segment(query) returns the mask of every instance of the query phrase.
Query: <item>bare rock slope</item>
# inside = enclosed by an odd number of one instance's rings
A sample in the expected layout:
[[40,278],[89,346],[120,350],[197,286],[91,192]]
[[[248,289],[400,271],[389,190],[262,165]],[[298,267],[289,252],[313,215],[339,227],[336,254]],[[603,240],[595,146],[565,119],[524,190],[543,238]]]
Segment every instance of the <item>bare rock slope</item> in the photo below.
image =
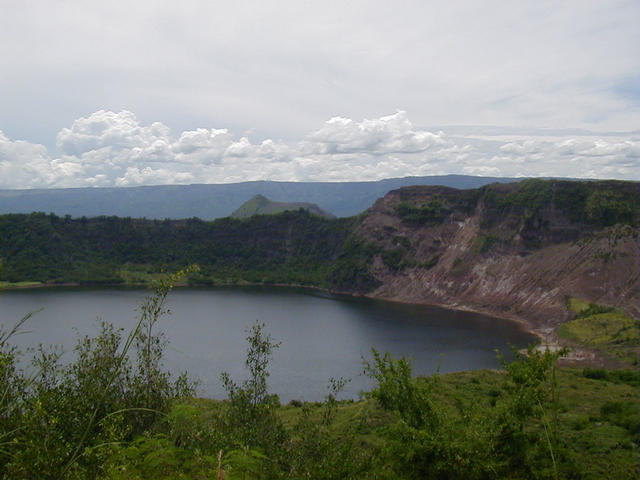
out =
[[637,182],[578,182],[529,180],[518,184],[504,185],[495,184],[474,190],[459,190],[443,187],[411,187],[393,191],[379,200],[366,213],[356,232],[357,237],[377,248],[370,270],[379,285],[370,295],[400,301],[426,303],[476,311],[525,322],[528,328],[545,337],[568,317],[566,297],[571,296],[624,309],[635,318],[639,317],[639,250],[637,228],[640,196]]

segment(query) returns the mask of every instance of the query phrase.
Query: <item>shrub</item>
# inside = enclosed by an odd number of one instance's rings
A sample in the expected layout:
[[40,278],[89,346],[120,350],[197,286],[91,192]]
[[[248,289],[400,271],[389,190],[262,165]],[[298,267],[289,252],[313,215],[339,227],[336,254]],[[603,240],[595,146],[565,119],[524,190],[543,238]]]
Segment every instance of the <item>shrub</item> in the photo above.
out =
[[[174,382],[170,381],[169,375],[161,370],[161,359],[165,344],[154,330],[159,318],[165,312],[162,307],[173,282],[178,278],[179,274],[167,277],[156,285],[155,292],[143,302],[140,319],[136,328],[124,339],[122,330],[104,322],[95,338],[87,336],[79,339],[75,348],[75,360],[63,366],[59,361],[59,350],[41,347],[33,358],[34,374],[28,377],[16,367],[18,356],[16,351],[8,347],[6,341],[20,326],[6,333],[0,333],[0,374],[3,379],[4,394],[1,398],[0,447],[0,477],[18,479],[24,478],[57,479],[68,477],[92,478],[100,473],[108,458],[118,450],[118,444],[144,432],[158,413],[167,413],[170,401],[193,392],[193,385],[183,377]],[[150,347],[137,355],[137,363],[131,363],[128,353],[134,344]]]
[[225,372],[220,376],[229,399],[229,403],[225,412],[224,424],[231,443],[235,443],[244,447],[255,448],[270,456],[276,456],[278,448],[285,441],[286,435],[282,424],[276,413],[276,408],[280,405],[277,396],[269,394],[267,380],[269,376],[268,365],[274,350],[278,348],[280,344],[273,341],[270,335],[264,333],[264,325],[257,322],[247,331],[248,348],[245,365],[249,373],[249,378],[239,385]]

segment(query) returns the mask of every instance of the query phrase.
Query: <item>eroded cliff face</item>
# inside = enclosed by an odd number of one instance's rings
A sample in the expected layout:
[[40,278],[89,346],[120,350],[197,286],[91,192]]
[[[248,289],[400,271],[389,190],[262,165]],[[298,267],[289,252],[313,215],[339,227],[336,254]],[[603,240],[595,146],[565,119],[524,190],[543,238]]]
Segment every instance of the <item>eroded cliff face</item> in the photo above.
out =
[[620,182],[601,182],[577,188],[574,182],[533,182],[528,185],[493,185],[482,189],[461,191],[442,187],[410,187],[394,191],[378,201],[366,214],[356,231],[358,237],[378,247],[369,271],[382,284],[369,294],[376,297],[400,301],[424,303],[477,311],[525,322],[531,330],[543,336],[551,334],[559,324],[568,319],[565,298],[570,296],[621,308],[636,318],[640,316],[638,283],[640,250],[638,246],[637,228],[632,227],[637,213],[635,203],[629,211],[622,200],[633,202],[639,185]]

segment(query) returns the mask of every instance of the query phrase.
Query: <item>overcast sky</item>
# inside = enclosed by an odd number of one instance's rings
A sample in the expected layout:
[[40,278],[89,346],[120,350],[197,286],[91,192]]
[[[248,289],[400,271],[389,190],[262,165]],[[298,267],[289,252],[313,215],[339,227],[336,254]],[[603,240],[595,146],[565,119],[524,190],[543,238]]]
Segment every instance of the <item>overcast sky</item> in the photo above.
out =
[[252,2],[174,1],[3,0],[0,16],[0,188],[119,186],[185,183],[225,183],[252,180],[342,181],[450,173],[499,176],[553,176],[638,179],[640,164],[640,2],[604,0],[522,1],[256,1]]

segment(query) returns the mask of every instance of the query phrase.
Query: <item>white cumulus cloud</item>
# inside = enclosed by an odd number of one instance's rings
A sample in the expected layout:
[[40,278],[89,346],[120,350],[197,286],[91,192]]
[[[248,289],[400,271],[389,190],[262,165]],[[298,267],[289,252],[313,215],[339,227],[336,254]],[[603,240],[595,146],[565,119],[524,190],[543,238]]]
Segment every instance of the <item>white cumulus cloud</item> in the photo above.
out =
[[366,119],[360,122],[356,122],[351,119],[340,117],[331,118],[318,130],[308,135],[309,146],[313,153],[333,154],[338,153],[364,153],[376,155],[395,153],[413,153],[422,152],[431,148],[446,146],[447,142],[442,133],[435,134],[425,131],[415,130],[405,111],[399,111],[394,114],[374,119]]
[[225,183],[254,180],[307,181],[338,181],[375,180],[392,177],[438,175],[451,173],[498,176],[542,176],[635,179],[640,165],[640,142],[632,135],[608,135],[582,134],[558,136],[523,134],[518,136],[483,138],[458,133],[454,136],[414,126],[404,111],[371,119],[357,120],[341,117],[333,117],[299,141],[290,142],[268,139],[253,143],[248,136],[235,137],[227,128],[199,128],[174,135],[167,126],[159,122],[143,125],[130,110],[117,112],[101,110],[78,119],[57,134],[58,153],[52,153],[43,145],[12,139],[0,131],[0,188],[112,186],[201,183]]

